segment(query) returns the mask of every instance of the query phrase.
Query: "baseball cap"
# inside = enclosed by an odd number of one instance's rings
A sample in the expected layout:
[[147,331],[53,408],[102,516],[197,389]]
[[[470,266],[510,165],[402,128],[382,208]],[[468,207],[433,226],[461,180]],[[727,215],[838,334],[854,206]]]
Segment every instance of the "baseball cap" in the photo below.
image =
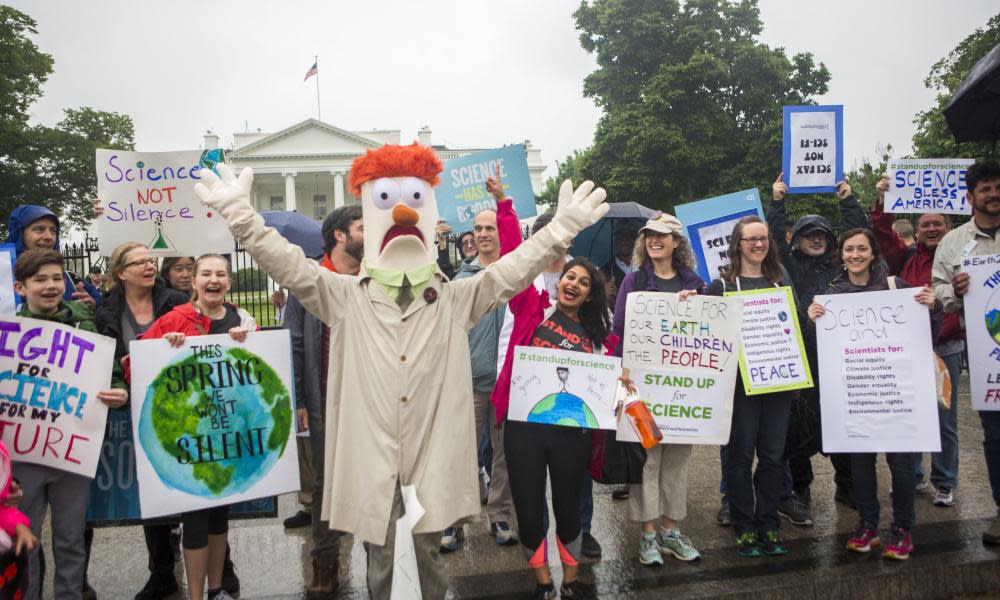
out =
[[664,212],[656,211],[650,217],[640,231],[650,231],[663,234],[674,234],[684,236],[684,229],[680,221],[674,216]]

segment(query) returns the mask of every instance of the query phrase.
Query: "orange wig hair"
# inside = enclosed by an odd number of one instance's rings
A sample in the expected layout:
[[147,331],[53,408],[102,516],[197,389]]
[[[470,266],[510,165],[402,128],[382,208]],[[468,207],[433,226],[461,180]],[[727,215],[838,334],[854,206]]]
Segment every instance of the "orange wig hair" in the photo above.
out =
[[431,149],[415,142],[409,146],[395,145],[386,145],[374,150],[368,150],[365,155],[357,158],[353,162],[349,176],[350,191],[357,197],[361,197],[361,187],[365,182],[386,177],[414,177],[422,179],[434,187],[439,181],[439,175],[444,165]]

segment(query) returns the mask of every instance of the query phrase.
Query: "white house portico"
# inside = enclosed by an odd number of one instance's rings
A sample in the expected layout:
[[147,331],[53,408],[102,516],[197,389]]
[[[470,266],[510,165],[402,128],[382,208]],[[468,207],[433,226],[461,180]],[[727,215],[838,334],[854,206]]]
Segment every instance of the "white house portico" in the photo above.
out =
[[[253,202],[256,210],[294,210],[319,220],[336,207],[361,202],[348,191],[347,179],[353,160],[368,150],[387,144],[401,144],[401,130],[348,131],[315,119],[308,119],[275,133],[253,132],[235,133],[232,148],[227,150],[227,161],[238,169],[248,166],[254,169]],[[541,151],[525,141],[529,170],[535,195],[540,194],[543,188],[543,174],[546,168],[541,159]],[[418,141],[424,145],[431,146],[443,161],[476,152],[482,149],[454,149],[432,144],[430,129],[425,126],[418,133]],[[219,148],[219,136],[209,130],[204,137],[205,149]]]

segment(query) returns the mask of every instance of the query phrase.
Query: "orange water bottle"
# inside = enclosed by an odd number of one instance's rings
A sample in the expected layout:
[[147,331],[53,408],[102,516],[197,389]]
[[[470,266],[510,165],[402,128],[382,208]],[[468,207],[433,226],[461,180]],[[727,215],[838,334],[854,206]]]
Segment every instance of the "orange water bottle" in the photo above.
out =
[[634,429],[640,438],[641,445],[647,449],[651,448],[658,444],[662,439],[663,435],[656,423],[647,405],[641,399],[635,399],[625,405],[625,412],[628,417]]

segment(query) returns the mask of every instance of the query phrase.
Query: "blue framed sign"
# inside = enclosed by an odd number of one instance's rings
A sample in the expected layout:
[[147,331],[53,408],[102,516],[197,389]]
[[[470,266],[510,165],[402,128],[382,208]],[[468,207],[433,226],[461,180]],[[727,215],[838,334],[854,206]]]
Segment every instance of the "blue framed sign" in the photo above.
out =
[[20,296],[15,293],[13,285],[14,281],[13,274],[13,269],[16,258],[16,246],[12,243],[0,244],[0,315],[12,315],[16,313],[16,308],[21,302]]
[[727,251],[733,228],[741,217],[754,215],[764,218],[759,192],[756,187],[716,197],[676,206],[675,214],[684,226],[696,261],[696,270],[701,278],[707,283],[719,276],[720,269],[729,263]]
[[783,180],[788,187],[788,193],[804,194],[809,193],[836,192],[836,182],[844,178],[843,153],[843,105],[825,105],[821,106],[783,106],[783,155],[782,162]]
[[501,170],[501,179],[508,197],[512,198],[515,209],[520,219],[536,215],[535,199],[527,163],[526,149],[524,143],[476,153],[446,161],[439,185],[434,188],[440,217],[450,225],[456,234],[473,229],[473,218],[480,210],[497,207],[495,201],[485,188],[486,178],[495,176],[497,165]]

